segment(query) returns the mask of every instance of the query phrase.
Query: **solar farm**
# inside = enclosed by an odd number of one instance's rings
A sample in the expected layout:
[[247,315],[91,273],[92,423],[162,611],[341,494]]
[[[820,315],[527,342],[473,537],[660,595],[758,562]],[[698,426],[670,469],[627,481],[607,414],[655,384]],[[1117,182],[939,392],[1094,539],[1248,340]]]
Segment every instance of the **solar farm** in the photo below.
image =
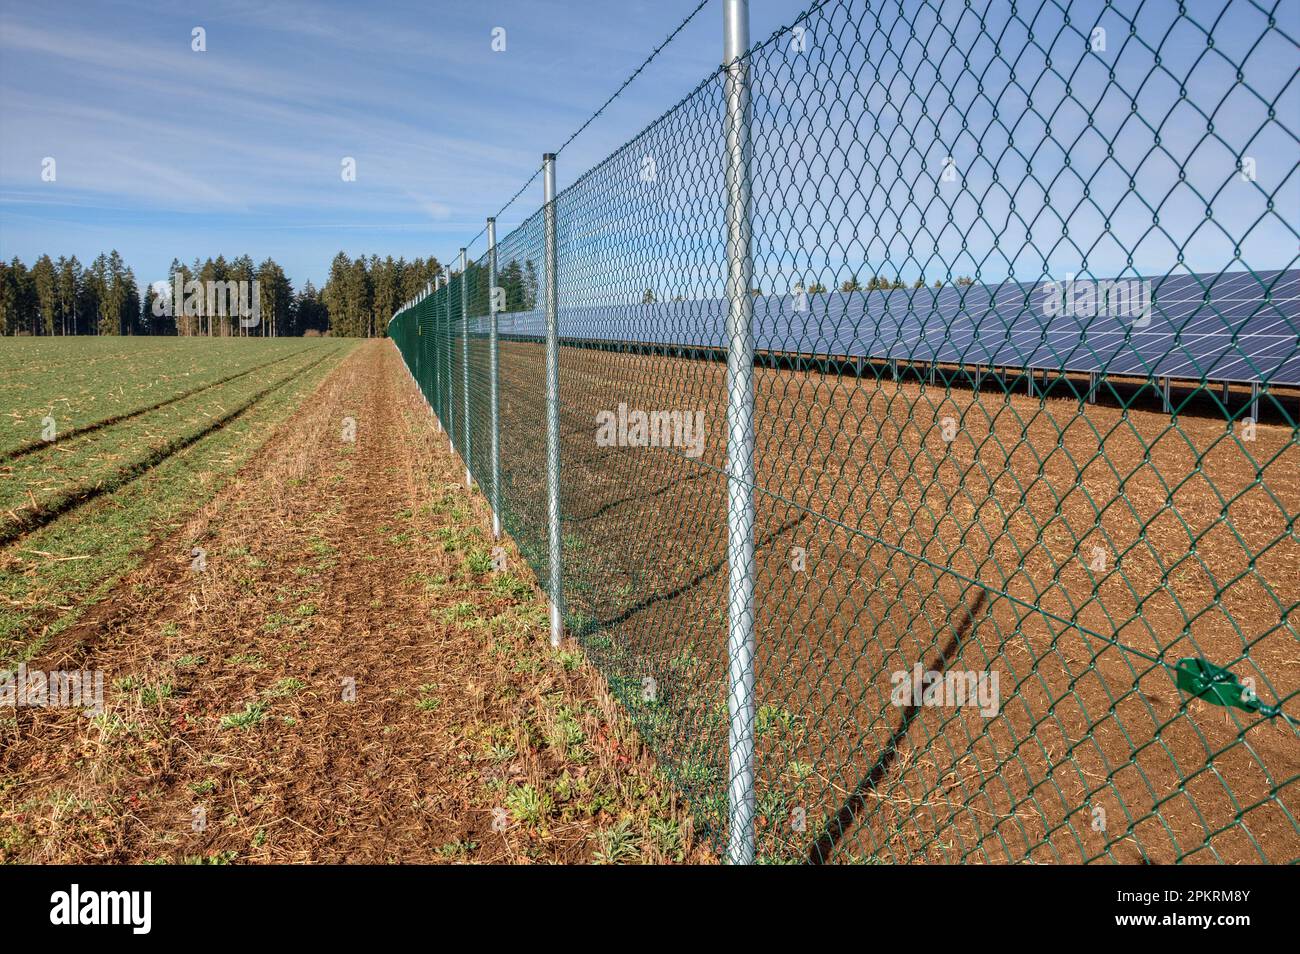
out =
[[[992,284],[812,294],[799,288],[784,295],[755,296],[756,352],[772,359],[804,359],[843,362],[882,361],[915,368],[955,367],[1132,378],[1300,387],[1300,270],[1258,272],[1227,272],[1216,275],[1176,274],[1155,279],[1128,278],[1027,284],[1009,281]],[[726,300],[702,300],[559,308],[559,335],[566,344],[721,355],[725,348]],[[502,314],[498,333],[508,338],[542,340],[546,314],[536,310]],[[1131,285],[1146,289],[1116,304],[1110,290]],[[486,337],[488,318],[471,319],[471,334]],[[1052,309],[1053,295],[1064,297],[1068,287],[1073,304]],[[1085,296],[1071,285],[1099,294]]]
[[[1300,854],[1300,833],[1294,824],[1295,728],[1281,716],[1253,724],[1247,745],[1233,744],[1240,726],[1206,703],[1181,701],[1172,679],[1178,659],[1204,659],[1284,700],[1300,690],[1289,621],[1300,598],[1293,515],[1300,511],[1300,459],[1291,425],[1298,399],[1297,272],[1167,276],[1112,309],[1115,282],[1100,282],[1102,308],[1063,282],[754,296],[757,614],[756,705],[764,715],[757,752],[759,856],[787,860],[1143,862],[1275,860]],[[726,625],[726,414],[724,301],[689,300],[557,309],[566,626],[610,680],[706,832],[726,827]],[[501,518],[543,579],[547,564],[545,425],[545,312],[533,310],[499,314]],[[490,496],[490,318],[462,320],[456,283],[410,311],[414,340],[396,323],[392,333],[460,451]],[[1003,703],[997,715],[919,708],[900,725],[889,679],[919,663],[941,671],[998,672]],[[598,411],[623,407],[703,415],[707,431],[699,459],[670,448],[593,447]],[[794,832],[788,819],[795,808],[818,823]],[[651,706],[640,695],[647,678],[660,693]]]

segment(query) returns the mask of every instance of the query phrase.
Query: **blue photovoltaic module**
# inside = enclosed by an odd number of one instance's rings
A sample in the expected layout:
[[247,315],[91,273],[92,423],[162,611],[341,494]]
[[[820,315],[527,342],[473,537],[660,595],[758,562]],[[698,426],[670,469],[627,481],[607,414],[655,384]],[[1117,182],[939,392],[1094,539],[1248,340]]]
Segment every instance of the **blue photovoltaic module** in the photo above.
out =
[[[1300,270],[1179,275],[1151,279],[1073,280],[1066,303],[1066,280],[1026,284],[1010,281],[995,284],[807,294],[761,295],[754,298],[754,328],[757,351],[770,353],[1006,367],[1131,376],[1300,385]],[[562,340],[724,349],[726,302],[717,298],[633,304],[560,307],[559,334]],[[510,337],[543,338],[545,314],[535,310],[500,315],[499,332]],[[470,319],[474,334],[487,333],[486,318]]]

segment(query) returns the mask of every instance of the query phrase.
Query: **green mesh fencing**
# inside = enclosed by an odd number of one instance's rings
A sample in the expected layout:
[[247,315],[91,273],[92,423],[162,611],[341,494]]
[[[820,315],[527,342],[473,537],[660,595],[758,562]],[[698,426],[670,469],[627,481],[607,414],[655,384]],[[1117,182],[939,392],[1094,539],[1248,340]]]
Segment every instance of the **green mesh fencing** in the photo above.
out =
[[[749,51],[755,365],[756,832],[759,860],[777,862],[1293,862],[1300,858],[1300,741],[1297,737],[1300,597],[1300,364],[1296,6],[1247,3],[901,2],[822,2]],[[699,833],[722,849],[728,824],[724,97],[721,71],[556,197],[565,632],[583,646],[690,807]],[[483,249],[448,285],[394,316],[389,331],[442,424],[538,577],[547,581],[544,215],[539,210],[497,244],[500,473],[491,466],[490,261]]]

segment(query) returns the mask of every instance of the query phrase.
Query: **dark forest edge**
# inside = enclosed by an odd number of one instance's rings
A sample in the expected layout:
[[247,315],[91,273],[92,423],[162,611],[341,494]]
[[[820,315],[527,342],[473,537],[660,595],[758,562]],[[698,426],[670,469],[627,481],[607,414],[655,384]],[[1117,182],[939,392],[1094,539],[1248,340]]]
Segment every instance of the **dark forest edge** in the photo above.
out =
[[319,290],[309,280],[297,292],[281,267],[271,257],[256,266],[250,256],[210,258],[187,265],[174,258],[165,280],[169,286],[185,287],[188,282],[210,283],[247,282],[257,291],[261,319],[251,328],[231,316],[214,313],[186,316],[183,308],[165,308],[153,281],[142,286],[116,250],[98,256],[87,268],[75,256],[53,259],[44,254],[29,268],[18,257],[0,264],[0,335],[49,336],[78,335],[284,336],[325,335],[344,337],[384,336],[389,316],[444,270],[435,257],[411,260],[360,256],[353,259],[341,251],[333,259],[325,286]]

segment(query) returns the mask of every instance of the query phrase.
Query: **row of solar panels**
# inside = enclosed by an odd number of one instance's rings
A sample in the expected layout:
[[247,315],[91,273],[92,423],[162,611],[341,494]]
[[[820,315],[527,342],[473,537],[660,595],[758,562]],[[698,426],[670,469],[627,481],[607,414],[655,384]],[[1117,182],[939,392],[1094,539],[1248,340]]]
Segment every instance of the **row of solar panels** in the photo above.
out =
[[[757,351],[771,353],[1041,369],[1130,376],[1300,385],[1300,270],[1167,276],[1160,279],[1064,280],[1055,283],[978,285],[808,294],[801,292],[754,297],[754,327]],[[562,340],[724,349],[727,302],[719,298],[560,308],[557,327]],[[545,313],[537,310],[500,314],[498,332],[509,337],[542,338],[545,332]],[[471,334],[487,334],[487,318],[471,318]]]

